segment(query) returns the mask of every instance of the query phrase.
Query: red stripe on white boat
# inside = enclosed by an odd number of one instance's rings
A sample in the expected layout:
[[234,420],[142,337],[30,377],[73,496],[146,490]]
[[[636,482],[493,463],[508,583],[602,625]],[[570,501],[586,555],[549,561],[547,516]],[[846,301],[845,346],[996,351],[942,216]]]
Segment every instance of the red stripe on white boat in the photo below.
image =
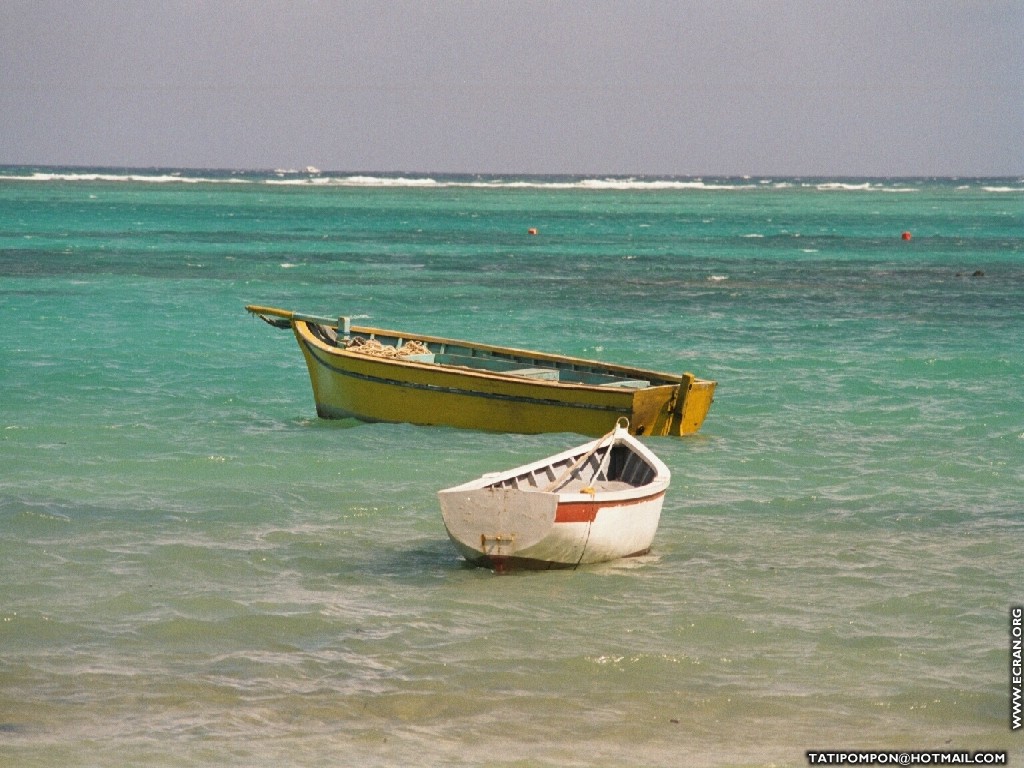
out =
[[554,523],[563,523],[593,522],[596,518],[598,511],[604,508],[616,508],[630,506],[655,500],[664,496],[666,492],[662,492],[648,496],[611,502],[560,502],[557,506]]

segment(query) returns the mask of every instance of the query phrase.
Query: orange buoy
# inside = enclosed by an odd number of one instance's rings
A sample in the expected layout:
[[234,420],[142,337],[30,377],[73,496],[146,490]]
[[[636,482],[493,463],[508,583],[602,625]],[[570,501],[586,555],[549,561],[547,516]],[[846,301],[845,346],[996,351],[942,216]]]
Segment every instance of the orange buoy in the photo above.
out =
[[907,241],[911,240],[912,236],[912,234],[908,231],[904,231],[901,236],[902,241]]
[[529,228],[528,230],[528,234],[531,235],[537,235],[538,233],[538,229],[536,228]]

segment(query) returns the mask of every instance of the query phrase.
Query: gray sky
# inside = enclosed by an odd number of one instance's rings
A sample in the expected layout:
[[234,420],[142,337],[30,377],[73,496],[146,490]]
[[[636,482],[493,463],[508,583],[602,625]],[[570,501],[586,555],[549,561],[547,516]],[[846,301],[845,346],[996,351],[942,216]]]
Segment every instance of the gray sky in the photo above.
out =
[[505,0],[0,0],[0,163],[241,168],[300,168],[307,165],[341,171],[725,175],[1024,175],[1024,0],[649,0]]

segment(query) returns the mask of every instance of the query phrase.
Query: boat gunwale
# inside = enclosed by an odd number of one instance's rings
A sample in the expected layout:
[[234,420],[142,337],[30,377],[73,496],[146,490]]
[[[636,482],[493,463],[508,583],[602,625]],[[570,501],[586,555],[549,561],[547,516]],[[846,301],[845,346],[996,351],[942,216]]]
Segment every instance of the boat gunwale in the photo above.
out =
[[[309,315],[273,307],[251,304],[244,307],[249,313],[260,317],[271,324],[286,327],[283,323],[288,323],[296,332],[299,325],[334,329],[337,334],[344,320],[348,333],[366,334],[371,337],[378,335],[398,339],[424,341],[428,343],[449,344],[503,355],[520,356],[552,363],[557,367],[560,363],[565,366],[580,365],[630,376],[638,374],[644,377],[662,380],[668,385],[677,385],[685,378],[691,378],[690,386],[718,385],[716,381],[699,377],[689,372],[678,375],[674,373],[654,370],[555,353],[550,353],[522,348],[503,346],[460,339],[365,326],[349,325],[347,317],[341,316],[337,319]],[[332,353],[349,353],[345,348],[322,343],[315,335],[307,334],[320,346]],[[414,365],[416,361],[402,361],[392,358],[382,358],[391,363],[399,362]],[[439,364],[443,367],[455,368],[460,366]],[[268,317],[281,318],[275,321]],[[474,372],[480,369],[468,368]]]
[[[655,475],[649,482],[626,489],[599,491],[595,494],[524,488],[515,489],[525,493],[548,494],[559,497],[559,503],[597,502],[601,503],[635,499],[640,493],[645,498],[664,495],[671,481],[671,472],[667,465],[648,448],[626,431],[616,428],[607,446],[609,450],[619,444],[625,444],[649,464],[654,469]],[[515,477],[568,460],[577,459],[606,441],[603,437],[541,459],[501,471],[485,473],[467,482],[440,490],[439,494],[482,490]]]
[[[583,390],[611,394],[622,394],[631,399],[636,391],[647,392],[680,387],[681,376],[649,369],[637,368],[570,356],[547,353],[519,348],[505,347],[456,339],[366,327],[350,326],[350,332],[374,338],[378,336],[403,340],[457,346],[505,355],[523,357],[542,363],[548,363],[553,370],[582,366],[590,368],[593,373],[607,372],[612,375],[624,378],[649,380],[649,386],[641,389],[526,377],[512,373],[447,363],[424,362],[396,357],[375,356],[327,343],[310,330],[309,326],[334,327],[298,319],[291,321],[301,340],[313,345],[327,355],[357,361],[369,361],[390,368],[395,367],[434,372],[449,372],[456,375],[518,383],[532,387],[560,390]],[[695,377],[695,383],[707,381]]]

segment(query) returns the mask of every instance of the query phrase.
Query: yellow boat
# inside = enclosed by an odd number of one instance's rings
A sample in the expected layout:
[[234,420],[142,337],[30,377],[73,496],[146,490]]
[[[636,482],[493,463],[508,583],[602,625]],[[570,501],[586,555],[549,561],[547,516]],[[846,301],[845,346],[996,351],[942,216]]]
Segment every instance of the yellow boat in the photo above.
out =
[[678,375],[546,353],[353,325],[347,317],[327,318],[250,304],[246,309],[276,327],[291,328],[307,362],[318,416],[330,419],[351,418],[371,422],[401,422],[516,433],[571,432],[599,437],[613,429],[619,417],[628,419],[632,435],[684,435],[698,432],[710,407],[716,383],[687,373]]

